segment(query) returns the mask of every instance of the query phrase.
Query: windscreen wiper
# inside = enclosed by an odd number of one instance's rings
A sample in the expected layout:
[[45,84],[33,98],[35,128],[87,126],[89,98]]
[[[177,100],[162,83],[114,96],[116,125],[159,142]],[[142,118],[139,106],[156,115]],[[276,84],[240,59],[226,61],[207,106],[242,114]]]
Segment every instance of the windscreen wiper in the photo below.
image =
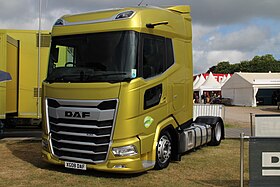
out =
[[61,75],[53,78],[49,78],[49,80],[47,77],[46,81],[47,81],[51,84],[55,82],[71,82],[77,80],[81,79],[80,78],[80,75],[74,74],[70,74],[72,75],[66,74],[68,75]]
[[114,73],[104,73],[96,75],[92,75],[88,77],[93,78],[103,76],[107,77],[108,76],[122,75],[127,75],[127,73],[123,72],[118,72]]

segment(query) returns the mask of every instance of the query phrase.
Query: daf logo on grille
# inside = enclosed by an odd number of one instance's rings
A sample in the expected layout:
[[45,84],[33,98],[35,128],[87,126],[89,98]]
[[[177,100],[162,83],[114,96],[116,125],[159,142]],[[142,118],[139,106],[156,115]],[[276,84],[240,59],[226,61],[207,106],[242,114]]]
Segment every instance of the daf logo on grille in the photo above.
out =
[[81,118],[85,118],[90,117],[90,112],[79,112],[65,111],[65,117]]

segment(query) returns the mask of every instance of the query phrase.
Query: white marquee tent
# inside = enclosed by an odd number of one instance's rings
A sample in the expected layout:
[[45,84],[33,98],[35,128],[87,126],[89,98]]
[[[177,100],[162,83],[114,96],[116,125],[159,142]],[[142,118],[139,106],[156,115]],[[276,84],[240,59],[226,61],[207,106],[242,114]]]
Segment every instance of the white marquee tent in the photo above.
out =
[[257,106],[257,101],[256,97],[259,90],[264,89],[280,89],[280,73],[243,73],[239,72],[241,73],[234,73],[234,75],[223,85],[221,89],[223,97],[232,99],[232,105],[249,106],[253,106],[253,107]]
[[199,89],[200,93],[200,95],[202,95],[204,91],[221,91],[221,85],[214,77],[212,73],[210,73],[205,82],[201,85]]
[[203,75],[200,75],[199,79],[197,80],[193,87],[194,92],[195,91],[199,91],[200,86],[205,82],[205,79]]
[[195,85],[194,86],[194,91],[198,91],[199,93],[199,99],[201,99],[200,96],[203,95],[204,91],[221,91],[221,84],[216,80],[211,72],[210,73],[206,80],[204,78],[202,74],[199,79]]
[[193,82],[193,86],[198,82],[200,77],[198,76],[196,76],[195,80]]

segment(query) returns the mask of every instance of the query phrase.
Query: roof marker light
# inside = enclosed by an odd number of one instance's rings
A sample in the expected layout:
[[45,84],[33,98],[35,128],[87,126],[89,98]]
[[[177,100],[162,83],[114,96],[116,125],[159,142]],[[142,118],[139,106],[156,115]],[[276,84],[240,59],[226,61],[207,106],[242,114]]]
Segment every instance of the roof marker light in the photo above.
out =
[[60,19],[57,20],[54,25],[57,26],[61,26],[65,25],[65,21],[64,20],[60,18]]
[[130,18],[134,13],[134,11],[128,11],[120,13],[116,16],[115,20],[116,19],[123,19]]

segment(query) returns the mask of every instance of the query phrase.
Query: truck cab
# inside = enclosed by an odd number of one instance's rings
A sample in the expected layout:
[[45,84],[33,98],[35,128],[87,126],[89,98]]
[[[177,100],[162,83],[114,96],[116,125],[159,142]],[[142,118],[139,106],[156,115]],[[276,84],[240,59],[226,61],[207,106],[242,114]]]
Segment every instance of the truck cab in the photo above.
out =
[[93,169],[112,172],[132,173],[145,171],[153,168],[160,169],[167,167],[171,160],[180,160],[180,155],[186,151],[205,144],[219,145],[221,140],[224,136],[223,122],[220,118],[210,117],[203,117],[193,122],[193,105],[192,98],[193,92],[192,35],[190,11],[190,6],[175,6],[162,8],[147,6],[105,10],[82,14],[64,16],[56,21],[52,31],[52,39],[49,60],[47,77],[43,84],[42,109],[43,113],[42,158],[48,162],[76,169]]

